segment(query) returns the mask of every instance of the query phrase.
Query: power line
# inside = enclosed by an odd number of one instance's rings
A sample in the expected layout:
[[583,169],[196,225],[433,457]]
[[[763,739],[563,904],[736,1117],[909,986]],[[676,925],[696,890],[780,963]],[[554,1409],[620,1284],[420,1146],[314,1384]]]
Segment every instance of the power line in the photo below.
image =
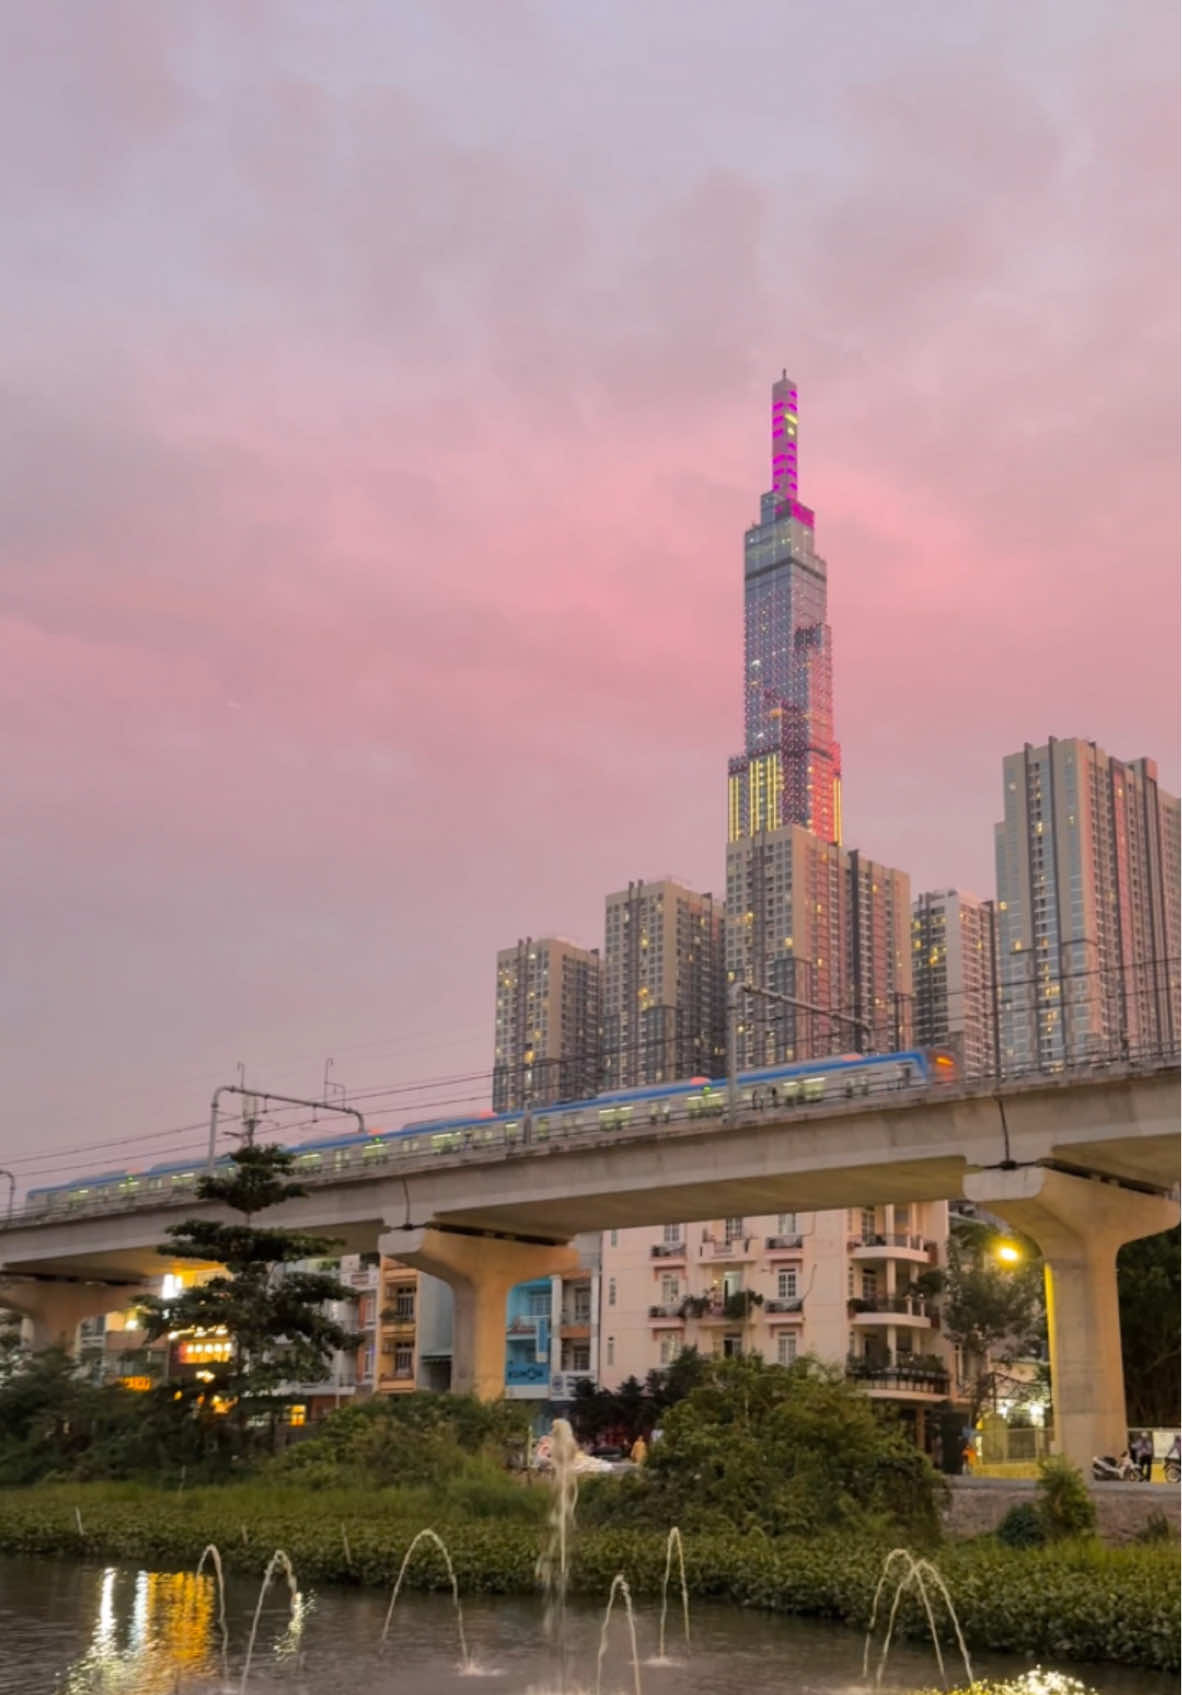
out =
[[[1090,967],[1066,973],[1040,971],[1038,975],[997,983],[997,1012],[1014,1017],[1047,1010],[1046,987],[1102,977],[1136,999],[1170,993],[1169,970],[1180,962],[1172,957],[1119,967]],[[82,1155],[150,1143],[204,1128],[204,1120],[162,1129],[10,1157],[8,1162],[23,1179],[53,1175],[70,1167]],[[349,1102],[387,1103],[389,1110],[405,1110],[411,1103],[401,1097],[492,1083],[502,1067],[380,1085],[347,1092]],[[631,1058],[647,1058],[649,1050],[667,1051],[686,1038],[660,1033],[608,1048],[604,1046],[531,1061],[532,1070],[595,1063],[601,1066],[625,1053]],[[481,1102],[482,1094],[447,1095],[415,1103],[420,1113],[437,1117],[441,1110]],[[280,1118],[294,1108],[277,1105],[265,1114],[285,1136],[318,1125],[316,1117],[285,1125]],[[885,1007],[880,1017],[869,1022],[870,1033],[890,1037],[898,1024],[896,1008]],[[951,990],[945,998],[974,996],[987,1003],[985,1010],[991,1017],[994,986],[991,981],[976,989]],[[188,1147],[159,1150],[162,1155],[185,1159],[193,1151]],[[915,991],[896,991],[894,996],[910,1003],[914,1013]],[[819,1009],[813,1018],[841,1017],[838,1009]],[[1129,987],[1119,981],[1132,975],[1151,979]],[[825,1056],[819,1053],[802,1057],[801,1062]],[[1033,967],[1039,956],[1032,951],[1028,955]],[[519,1061],[511,1069],[522,1069]]]

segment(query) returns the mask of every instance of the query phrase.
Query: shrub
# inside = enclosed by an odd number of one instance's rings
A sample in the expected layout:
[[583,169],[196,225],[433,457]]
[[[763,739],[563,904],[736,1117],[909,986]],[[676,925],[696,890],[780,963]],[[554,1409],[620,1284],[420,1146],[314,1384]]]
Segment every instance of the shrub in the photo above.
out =
[[373,1397],[329,1414],[309,1437],[286,1451],[267,1466],[267,1475],[317,1489],[397,1485],[450,1486],[477,1469],[483,1482],[515,1488],[503,1475],[503,1465],[524,1455],[529,1419],[519,1403],[482,1403],[474,1397],[418,1393],[395,1397]]
[[1038,1509],[1047,1539],[1093,1535],[1096,1524],[1096,1508],[1080,1470],[1064,1455],[1054,1455],[1040,1463],[1037,1487]]
[[1023,1548],[1039,1546],[1045,1542],[1046,1535],[1041,1514],[1033,1503],[1021,1503],[1010,1508],[998,1526],[996,1532],[997,1539],[1006,1547]]
[[1176,1533],[1166,1515],[1159,1511],[1153,1511],[1148,1516],[1145,1524],[1134,1540],[1143,1544],[1170,1544],[1177,1540]]
[[902,1535],[933,1542],[939,1534],[938,1505],[946,1486],[904,1431],[838,1373],[807,1358],[786,1369],[753,1357],[708,1362],[705,1381],[668,1413],[643,1473],[585,1488],[580,1511],[582,1521],[666,1528],[674,1522],[689,1530],[722,1535],[759,1529],[770,1535],[814,1534],[844,1525],[865,1534]]

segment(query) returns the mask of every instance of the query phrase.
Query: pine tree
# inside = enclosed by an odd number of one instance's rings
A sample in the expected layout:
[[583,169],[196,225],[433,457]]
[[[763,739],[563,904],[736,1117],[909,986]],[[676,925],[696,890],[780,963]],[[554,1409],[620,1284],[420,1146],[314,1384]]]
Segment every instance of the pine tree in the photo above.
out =
[[162,1255],[216,1263],[223,1269],[173,1298],[147,1297],[141,1302],[148,1339],[180,1331],[223,1332],[230,1343],[230,1358],[224,1362],[210,1361],[209,1393],[234,1402],[241,1431],[249,1409],[275,1411],[284,1398],[278,1392],[283,1384],[322,1381],[334,1352],[356,1345],[358,1338],[329,1316],[325,1304],[350,1298],[348,1289],[330,1272],[294,1269],[298,1263],[329,1255],[337,1245],[330,1240],[287,1229],[255,1225],[254,1216],[280,1203],[306,1194],[305,1187],[288,1179],[294,1156],[278,1146],[244,1145],[233,1153],[231,1167],[198,1180],[197,1198],[220,1203],[242,1216],[241,1224],[191,1218],[168,1229],[169,1243],[158,1250]]

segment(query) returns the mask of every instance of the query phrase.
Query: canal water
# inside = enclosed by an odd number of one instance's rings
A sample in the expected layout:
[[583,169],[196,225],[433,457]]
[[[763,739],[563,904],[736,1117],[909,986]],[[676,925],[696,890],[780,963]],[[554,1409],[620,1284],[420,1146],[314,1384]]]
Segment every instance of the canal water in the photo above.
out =
[[[216,1581],[193,1574],[0,1558],[0,1693],[11,1695],[239,1695],[258,1584],[232,1577],[227,1591],[228,1658],[223,1662]],[[460,1675],[455,1615],[449,1597],[401,1596],[385,1650],[379,1645],[388,1598],[377,1593],[311,1588],[301,1594],[294,1623],[283,1581],[267,1595],[247,1688],[256,1695],[466,1695],[483,1686],[493,1695],[578,1695],[595,1690],[601,1613],[580,1603],[568,1609],[567,1676],[543,1638],[541,1601],[473,1597],[464,1602],[464,1623],[476,1674]],[[690,1649],[681,1641],[679,1609],[671,1597],[667,1664],[655,1664],[659,1610],[646,1601],[636,1617],[642,1691],[648,1695],[854,1695],[861,1689],[861,1637],[846,1628],[715,1606],[694,1607]],[[1065,1667],[1104,1695],[1175,1695],[1176,1678],[1115,1668]],[[893,1650],[885,1687],[896,1694],[938,1684],[934,1656],[910,1643]],[[603,1665],[602,1695],[635,1694],[626,1624],[617,1609]],[[1014,1675],[1028,1665],[1008,1657],[982,1656],[973,1661],[978,1674]]]

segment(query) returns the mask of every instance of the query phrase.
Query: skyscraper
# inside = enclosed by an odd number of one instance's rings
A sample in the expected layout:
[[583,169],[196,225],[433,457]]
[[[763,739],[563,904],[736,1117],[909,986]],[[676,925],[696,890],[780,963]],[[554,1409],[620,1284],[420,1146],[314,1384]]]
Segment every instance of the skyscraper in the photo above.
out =
[[965,1076],[976,1077],[994,1074],[1000,1069],[997,1045],[997,937],[995,904],[957,890],[926,891],[915,899],[912,915],[912,947],[914,990],[914,1039],[922,1046],[950,1047],[957,1053]]
[[557,938],[525,939],[497,954],[493,1107],[497,1112],[593,1095],[601,1088],[600,1031],[600,954]]
[[719,1075],[725,1046],[721,907],[709,893],[702,894],[671,878],[652,882],[638,881],[606,897],[603,979],[604,1073],[608,1088],[631,1087],[703,1074]]
[[754,985],[792,1003],[749,996],[739,1047],[743,1063],[768,1063],[835,1052],[889,1049],[908,1039],[910,1024],[909,884],[905,875],[842,846],[840,751],[834,732],[831,632],[827,620],[827,565],[815,551],[815,514],[798,500],[799,401],[797,388],[785,371],[773,385],[771,415],[771,489],[761,497],[760,521],[746,533],[744,553],[745,636],[744,679],[745,752],[728,762],[727,979]]
[[995,827],[1003,1064],[1007,1070],[1053,1068],[1094,1057],[1161,1052],[1177,1042],[1179,979],[1179,799],[1159,790],[1155,762],[1142,758],[1125,764],[1084,739],[1049,740],[1041,747],[1027,746],[1004,760],[1005,819]]
[[792,825],[729,843],[727,855],[726,963],[728,980],[756,985],[792,1003],[749,996],[739,1032],[739,1064],[748,1067],[842,1052],[895,1051],[910,1041],[912,969],[909,941],[910,892],[908,876]]
[[761,497],[760,520],[745,537],[745,751],[729,763],[728,834],[731,842],[784,825],[798,825],[827,842],[841,841],[840,749],[834,737],[831,634],[827,621],[827,566],[814,550],[815,516],[798,498],[798,389],[785,373],[773,384],[771,416],[771,489]]

